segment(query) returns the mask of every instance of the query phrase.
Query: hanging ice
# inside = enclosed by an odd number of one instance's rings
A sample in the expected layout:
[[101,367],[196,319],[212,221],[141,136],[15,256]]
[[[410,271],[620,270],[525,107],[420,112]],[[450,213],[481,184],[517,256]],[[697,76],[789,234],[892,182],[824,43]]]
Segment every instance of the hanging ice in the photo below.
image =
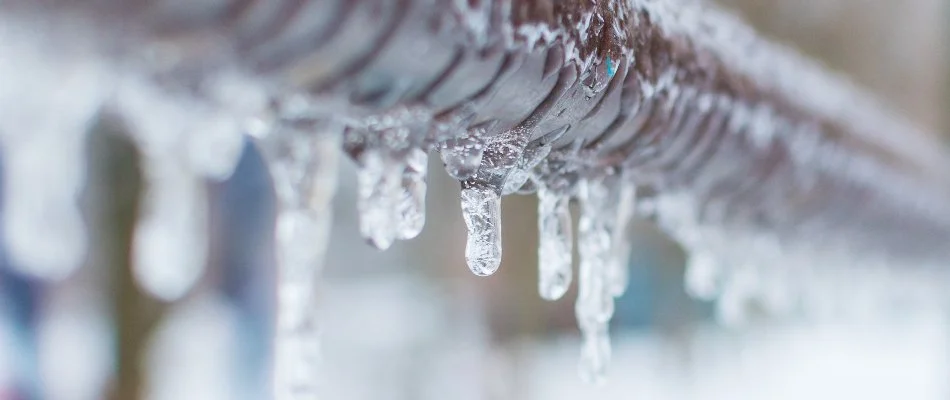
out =
[[278,199],[277,252],[279,266],[278,283],[278,317],[275,354],[275,398],[279,400],[310,400],[318,397],[320,347],[318,326],[314,303],[316,279],[322,267],[332,221],[331,200],[335,191],[341,134],[339,125],[329,122],[319,122],[309,132],[283,125],[262,138],[262,146],[273,177]]
[[81,42],[82,38],[37,31],[36,26],[11,13],[0,15],[0,93],[0,144],[3,152],[4,174],[3,202],[4,206],[3,232],[12,265],[34,276],[49,278],[62,278],[81,264],[85,254],[86,236],[81,215],[76,204],[84,177],[84,140],[86,131],[104,99],[108,73],[95,56],[93,47]]
[[611,359],[611,345],[609,335],[606,324],[591,327],[584,335],[583,338],[580,361],[578,367],[579,375],[584,382],[599,385],[605,383],[608,374],[608,370]]
[[134,273],[138,283],[155,296],[167,300],[174,300],[185,294],[196,282],[204,270],[208,247],[207,204],[204,182],[180,164],[164,159],[148,159],[144,165],[148,186],[144,192],[142,209],[135,233],[133,247]]
[[378,148],[372,148],[363,151],[359,158],[361,164],[358,174],[360,225],[362,235],[376,247],[382,250],[389,248],[395,239],[412,239],[421,232],[425,224],[425,205],[427,164],[428,154],[420,148],[412,148],[404,155]]
[[468,235],[465,255],[467,263],[472,272],[480,276],[487,276],[496,272],[500,265],[502,253],[500,209],[500,195],[492,189],[477,186],[473,187],[463,187],[461,194],[461,202],[463,217],[468,230]]
[[562,297],[567,291],[572,279],[572,263],[573,249],[572,222],[569,207],[569,196],[559,194],[541,187],[538,191],[539,245],[538,253],[539,267],[539,279],[538,284],[540,296],[547,300],[556,300]]
[[403,196],[402,182],[403,178],[403,172],[384,150],[370,149],[363,152],[360,157],[360,168],[358,174],[358,208],[360,216],[360,229],[362,236],[379,249],[384,250],[389,248],[399,233],[398,208]]
[[609,212],[610,190],[602,178],[594,178],[580,182],[579,195],[581,203],[581,215],[579,223],[578,243],[580,259],[578,283],[578,295],[575,311],[583,341],[582,359],[580,364],[581,375],[585,380],[595,383],[605,379],[607,361],[610,352],[607,337],[608,325],[614,311],[614,300],[608,280],[608,273],[612,259],[610,222],[616,216]]
[[427,188],[426,180],[428,155],[425,151],[419,148],[412,148],[406,156],[402,176],[401,188],[402,195],[398,205],[397,228],[397,238],[405,240],[414,238],[420,234],[425,224],[425,200]]
[[628,233],[628,226],[633,217],[636,206],[636,199],[635,186],[631,183],[620,178],[612,187],[612,200],[611,204],[616,210],[613,229],[611,233],[611,249],[612,255],[607,274],[608,283],[612,296],[621,297],[625,292],[629,283],[629,270],[631,243]]

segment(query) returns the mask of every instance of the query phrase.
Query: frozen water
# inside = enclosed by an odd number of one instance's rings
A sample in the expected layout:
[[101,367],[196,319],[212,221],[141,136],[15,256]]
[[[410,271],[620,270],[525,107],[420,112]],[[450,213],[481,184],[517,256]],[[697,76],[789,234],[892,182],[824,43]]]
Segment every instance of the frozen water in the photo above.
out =
[[440,143],[439,148],[442,160],[449,175],[458,180],[465,180],[470,178],[475,175],[482,160],[484,150],[484,146],[479,136],[467,135],[459,138],[446,140]]
[[628,225],[633,217],[636,206],[636,199],[635,186],[622,178],[611,186],[612,197],[612,203],[616,210],[614,222],[616,224],[611,234],[611,246],[612,258],[608,267],[607,276],[608,283],[612,296],[621,297],[625,292],[629,283],[629,268],[632,244],[629,235]]
[[539,268],[539,292],[541,297],[547,300],[558,300],[567,292],[572,279],[572,267],[573,245],[572,222],[569,207],[569,197],[555,193],[547,189],[542,188],[538,190],[539,246],[538,252]]
[[472,272],[479,276],[487,276],[496,272],[500,265],[502,254],[500,210],[501,202],[500,195],[492,189],[477,186],[461,189],[461,202],[463,217],[468,230],[468,236],[465,253],[467,263]]
[[396,238],[399,232],[400,224],[398,212],[403,195],[402,183],[403,174],[396,161],[380,150],[372,149],[364,151],[360,158],[361,166],[358,173],[358,207],[360,215],[360,230],[362,234],[372,245],[382,250],[388,249]]
[[690,295],[696,298],[704,300],[713,300],[719,292],[719,268],[714,255],[707,251],[703,251],[698,249],[694,249],[688,253],[685,280],[685,288]]
[[140,285],[154,295],[164,300],[174,300],[184,295],[198,280],[203,273],[207,257],[208,241],[207,203],[204,182],[178,163],[148,160],[145,169],[147,183],[141,213],[135,232],[133,246],[133,266],[135,275]]
[[412,148],[405,159],[405,164],[403,168],[401,188],[402,195],[398,207],[398,213],[396,222],[397,232],[397,238],[403,240],[415,238],[422,232],[425,224],[425,213],[426,181],[428,154],[420,148]]
[[[3,12],[0,16],[0,106],[0,143],[3,153],[5,187],[3,191],[4,217],[3,231],[12,264],[31,275],[49,278],[62,278],[82,263],[85,255],[86,235],[76,201],[84,179],[84,135],[105,98],[107,73],[93,54],[95,50],[79,39],[60,37],[50,32],[38,32],[29,22]],[[58,51],[48,51],[55,45]]]
[[609,358],[609,341],[607,337],[608,325],[614,311],[614,299],[608,279],[611,260],[611,227],[613,215],[609,212],[610,190],[603,177],[586,179],[580,183],[579,194],[581,205],[578,242],[580,261],[578,283],[578,295],[575,310],[583,342],[581,369],[581,376],[592,382],[603,381],[606,371],[606,365]]
[[319,326],[316,315],[315,285],[321,270],[332,223],[331,201],[336,188],[337,170],[343,127],[329,121],[322,121],[304,130],[289,124],[280,123],[261,137],[261,145],[273,176],[278,199],[277,252],[279,266],[278,285],[277,335],[275,339],[275,398],[281,400],[317,399],[319,392],[319,361],[320,357]]

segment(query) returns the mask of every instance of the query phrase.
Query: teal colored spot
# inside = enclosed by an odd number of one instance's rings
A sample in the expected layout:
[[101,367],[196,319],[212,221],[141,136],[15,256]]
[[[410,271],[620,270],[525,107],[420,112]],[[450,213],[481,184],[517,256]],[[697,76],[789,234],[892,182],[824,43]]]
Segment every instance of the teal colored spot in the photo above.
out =
[[606,61],[606,68],[607,76],[608,78],[612,78],[615,74],[617,69],[617,67],[609,56],[607,56]]

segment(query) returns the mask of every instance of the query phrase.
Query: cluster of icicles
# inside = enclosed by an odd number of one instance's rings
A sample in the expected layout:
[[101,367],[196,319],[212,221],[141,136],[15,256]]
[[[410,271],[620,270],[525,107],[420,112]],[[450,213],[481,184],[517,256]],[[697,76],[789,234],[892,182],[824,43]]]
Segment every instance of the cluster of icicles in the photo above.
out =
[[[500,208],[502,195],[537,193],[540,237],[538,291],[545,300],[562,298],[572,281],[574,235],[569,203],[575,199],[581,207],[577,229],[578,265],[576,315],[583,337],[581,372],[586,381],[603,381],[611,353],[607,327],[614,311],[614,299],[625,291],[630,243],[627,226],[634,215],[651,204],[637,206],[635,187],[622,170],[586,164],[573,145],[553,148],[568,127],[535,133],[538,123],[495,134],[491,124],[469,125],[473,116],[460,114],[457,121],[434,120],[430,109],[397,106],[384,114],[352,116],[323,114],[312,98],[275,96],[268,86],[237,71],[218,71],[195,87],[180,88],[153,76],[143,64],[115,65],[80,45],[36,46],[31,28],[0,18],[0,61],[0,96],[0,130],[4,167],[4,231],[7,248],[17,266],[34,275],[53,278],[65,276],[83,262],[86,238],[77,202],[84,178],[84,136],[103,110],[120,115],[142,154],[146,188],[133,249],[135,274],[142,287],[160,299],[174,300],[186,294],[201,277],[208,250],[205,180],[227,178],[237,162],[247,133],[256,140],[269,165],[279,205],[276,233],[279,273],[275,387],[279,399],[309,398],[315,391],[319,350],[314,288],[330,233],[331,205],[341,147],[358,163],[360,233],[377,248],[386,249],[396,240],[416,238],[425,224],[426,168],[430,154],[439,154],[449,174],[461,182],[461,207],[468,234],[465,258],[473,273],[482,277],[496,272],[502,260]],[[689,291],[700,298],[721,295],[720,305],[733,315],[749,291],[784,293],[761,288],[760,271],[745,264],[765,265],[791,252],[768,240],[729,236],[715,226],[698,226],[695,200],[687,194],[664,193],[651,203],[662,227],[680,241],[691,255],[686,279]],[[580,75],[589,98],[604,90],[612,74],[608,65],[586,65]],[[769,268],[772,280],[789,290],[779,268]],[[723,261],[742,265],[734,271],[718,271]],[[740,263],[729,257],[728,250],[742,253]]]
[[[469,131],[452,135],[434,145],[448,173],[461,182],[461,207],[468,234],[465,257],[470,270],[478,276],[488,276],[497,271],[502,261],[501,196],[537,192],[539,207],[538,291],[545,300],[557,300],[567,292],[572,280],[573,230],[569,204],[572,198],[578,199],[581,206],[577,243],[580,256],[576,315],[584,339],[581,372],[586,381],[597,382],[603,380],[610,355],[608,324],[613,314],[614,298],[623,294],[627,285],[629,241],[625,236],[627,224],[633,215],[635,200],[634,185],[611,167],[581,172],[556,152],[552,155],[552,144],[566,129],[561,129],[529,144],[530,131],[517,129],[485,138],[483,129],[474,128]],[[358,181],[360,226],[363,236],[378,249],[386,249],[397,239],[412,239],[420,233],[425,222],[426,168],[429,150],[423,143],[434,134],[423,124],[425,113],[404,109],[394,115],[372,117],[369,122],[348,129],[343,142],[359,165]]]

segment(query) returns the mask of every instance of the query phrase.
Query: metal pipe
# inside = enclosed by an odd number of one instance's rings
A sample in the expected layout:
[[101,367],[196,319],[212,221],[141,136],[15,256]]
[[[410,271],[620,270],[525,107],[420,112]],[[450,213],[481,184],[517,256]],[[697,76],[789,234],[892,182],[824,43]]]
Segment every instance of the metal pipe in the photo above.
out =
[[665,195],[683,195],[692,205],[695,225],[774,235],[785,241],[815,247],[842,246],[912,264],[938,264],[950,256],[945,243],[950,234],[950,159],[933,134],[920,131],[841,77],[781,46],[761,39],[740,21],[710,5],[678,0],[577,1],[297,0],[268,1],[232,0],[192,2],[111,0],[92,2],[14,2],[11,9],[31,13],[38,10],[87,20],[116,59],[142,61],[141,55],[173,50],[143,63],[172,88],[196,88],[222,70],[239,71],[262,83],[285,113],[300,95],[309,100],[305,116],[337,115],[355,124],[369,116],[388,115],[397,110],[419,110],[433,126],[449,126],[450,133],[433,129],[421,140],[429,146],[474,126],[485,140],[514,130],[534,143],[550,140],[552,132],[562,133],[551,156],[567,160],[580,170],[615,166],[640,185]]

